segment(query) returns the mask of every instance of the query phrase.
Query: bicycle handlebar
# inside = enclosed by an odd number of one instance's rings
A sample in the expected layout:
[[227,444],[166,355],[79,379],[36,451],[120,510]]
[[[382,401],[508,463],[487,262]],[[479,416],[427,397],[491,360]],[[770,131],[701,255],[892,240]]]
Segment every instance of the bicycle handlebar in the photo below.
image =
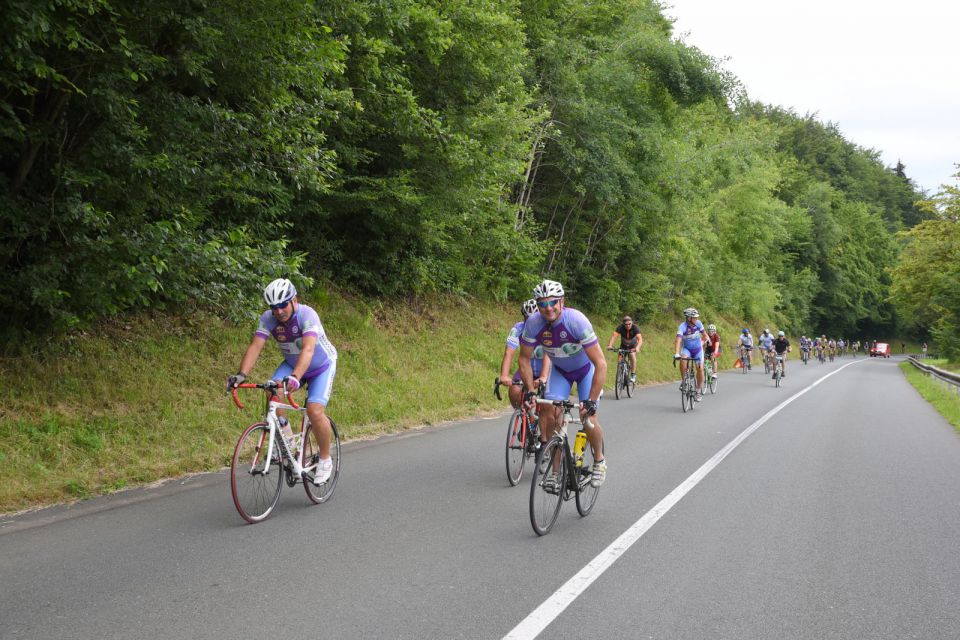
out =
[[239,409],[245,409],[244,405],[240,401],[238,395],[238,389],[243,388],[253,388],[262,389],[271,392],[271,399],[277,397],[276,390],[282,388],[284,396],[289,404],[295,409],[301,409],[292,396],[293,391],[288,391],[285,383],[279,383],[272,380],[265,383],[242,383],[231,389],[231,394],[234,402]]
[[[568,400],[549,400],[541,398],[536,398],[536,404],[549,405],[562,408],[568,411],[575,408],[579,408],[579,404],[571,402]],[[592,428],[594,425],[589,416],[584,418],[585,426]]]

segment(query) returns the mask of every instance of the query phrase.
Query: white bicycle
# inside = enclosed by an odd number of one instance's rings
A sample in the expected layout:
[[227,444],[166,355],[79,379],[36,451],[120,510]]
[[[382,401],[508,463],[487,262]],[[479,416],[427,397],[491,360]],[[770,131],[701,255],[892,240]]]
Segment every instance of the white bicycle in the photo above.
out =
[[[243,383],[231,390],[234,402],[241,409],[245,408],[238,399],[237,388],[256,388],[266,391],[266,413],[264,419],[251,425],[245,429],[236,446],[231,465],[231,490],[234,503],[240,515],[249,523],[257,523],[267,518],[278,502],[284,479],[290,488],[301,482],[308,497],[314,504],[326,502],[332,496],[339,477],[341,445],[338,429],[334,421],[330,419],[332,433],[330,451],[333,467],[331,475],[328,480],[318,486],[313,484],[314,474],[319,460],[319,447],[305,408],[298,405],[287,390],[274,380],[261,384]],[[277,410],[285,410],[288,415],[301,414],[300,432],[284,436]],[[282,402],[276,393],[280,389],[288,402]]]

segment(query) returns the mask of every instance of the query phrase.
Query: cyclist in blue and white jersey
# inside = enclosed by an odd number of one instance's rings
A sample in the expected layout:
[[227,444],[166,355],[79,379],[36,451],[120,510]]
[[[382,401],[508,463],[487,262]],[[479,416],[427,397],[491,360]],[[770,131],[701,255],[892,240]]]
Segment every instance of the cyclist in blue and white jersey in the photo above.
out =
[[765,328],[758,341],[762,356],[765,360],[769,360],[771,366],[773,365],[772,360],[773,343],[775,339],[768,328]]
[[[585,431],[594,453],[594,462],[591,472],[591,484],[597,488],[604,482],[607,468],[603,447],[603,432],[597,417],[598,404],[606,378],[607,363],[591,323],[581,311],[564,306],[564,289],[558,281],[544,280],[534,288],[533,293],[540,313],[527,319],[521,338],[519,368],[523,382],[530,389],[526,396],[527,403],[533,402],[535,383],[531,361],[537,347],[542,347],[545,355],[551,360],[551,370],[546,382],[545,398],[549,400],[567,400],[575,383],[580,403],[580,417],[583,422],[590,416],[593,428],[585,426]],[[546,441],[555,434],[559,418],[553,410],[540,413],[541,437]],[[544,483],[545,488],[556,486],[557,478],[548,476]]]
[[800,339],[799,343],[800,349],[802,353],[805,357],[805,359],[809,359],[809,352],[811,351],[813,344],[812,340],[803,335]]
[[283,360],[270,379],[286,384],[287,389],[293,391],[305,383],[307,391],[306,409],[318,444],[320,458],[313,484],[321,485],[330,477],[332,470],[330,450],[332,432],[326,410],[332,391],[332,386],[336,371],[337,351],[327,337],[316,310],[300,303],[294,286],[288,279],[276,279],[265,288],[263,298],[270,308],[260,316],[258,327],[242,359],[238,372],[227,379],[228,391],[244,382],[256,363],[267,340],[273,336],[283,355]]
[[[683,357],[693,359],[696,364],[697,400],[701,399],[703,394],[704,378],[704,342],[710,341],[699,318],[699,312],[693,307],[684,310],[685,321],[679,325],[675,342],[675,360]],[[682,359],[680,363],[681,373],[681,382],[686,373],[688,362]]]
[[[516,409],[521,407],[524,389],[520,385],[514,384],[521,381],[519,367],[512,377],[509,372],[514,353],[520,348],[520,339],[527,319],[531,316],[537,314],[537,304],[535,299],[530,299],[523,303],[521,310],[523,320],[512,327],[507,337],[502,361],[499,381],[503,385],[508,385],[511,405]],[[543,384],[549,375],[550,365],[549,359],[544,357],[542,347],[537,347],[531,359],[533,374],[537,385]]]
[[741,365],[749,370],[753,367],[751,365],[752,351],[754,348],[754,339],[748,328],[742,328],[740,336],[738,340],[738,346],[743,346],[745,353],[745,361],[741,360]]

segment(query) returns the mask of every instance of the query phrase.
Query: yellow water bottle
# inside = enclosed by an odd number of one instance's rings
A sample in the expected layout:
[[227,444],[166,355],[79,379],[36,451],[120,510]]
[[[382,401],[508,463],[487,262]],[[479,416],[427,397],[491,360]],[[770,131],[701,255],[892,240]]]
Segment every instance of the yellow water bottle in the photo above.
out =
[[574,446],[575,466],[578,468],[582,467],[586,442],[586,433],[581,430],[576,433]]

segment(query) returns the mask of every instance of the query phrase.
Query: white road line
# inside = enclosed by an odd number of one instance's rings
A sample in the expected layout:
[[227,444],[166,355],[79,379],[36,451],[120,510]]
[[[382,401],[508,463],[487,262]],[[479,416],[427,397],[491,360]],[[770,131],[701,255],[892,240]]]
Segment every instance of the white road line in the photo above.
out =
[[503,640],[531,640],[536,637],[660,519],[752,433],[789,404],[832,376],[849,366],[866,360],[855,360],[824,376],[784,401],[768,412],[742,432],[637,521],[507,634]]

